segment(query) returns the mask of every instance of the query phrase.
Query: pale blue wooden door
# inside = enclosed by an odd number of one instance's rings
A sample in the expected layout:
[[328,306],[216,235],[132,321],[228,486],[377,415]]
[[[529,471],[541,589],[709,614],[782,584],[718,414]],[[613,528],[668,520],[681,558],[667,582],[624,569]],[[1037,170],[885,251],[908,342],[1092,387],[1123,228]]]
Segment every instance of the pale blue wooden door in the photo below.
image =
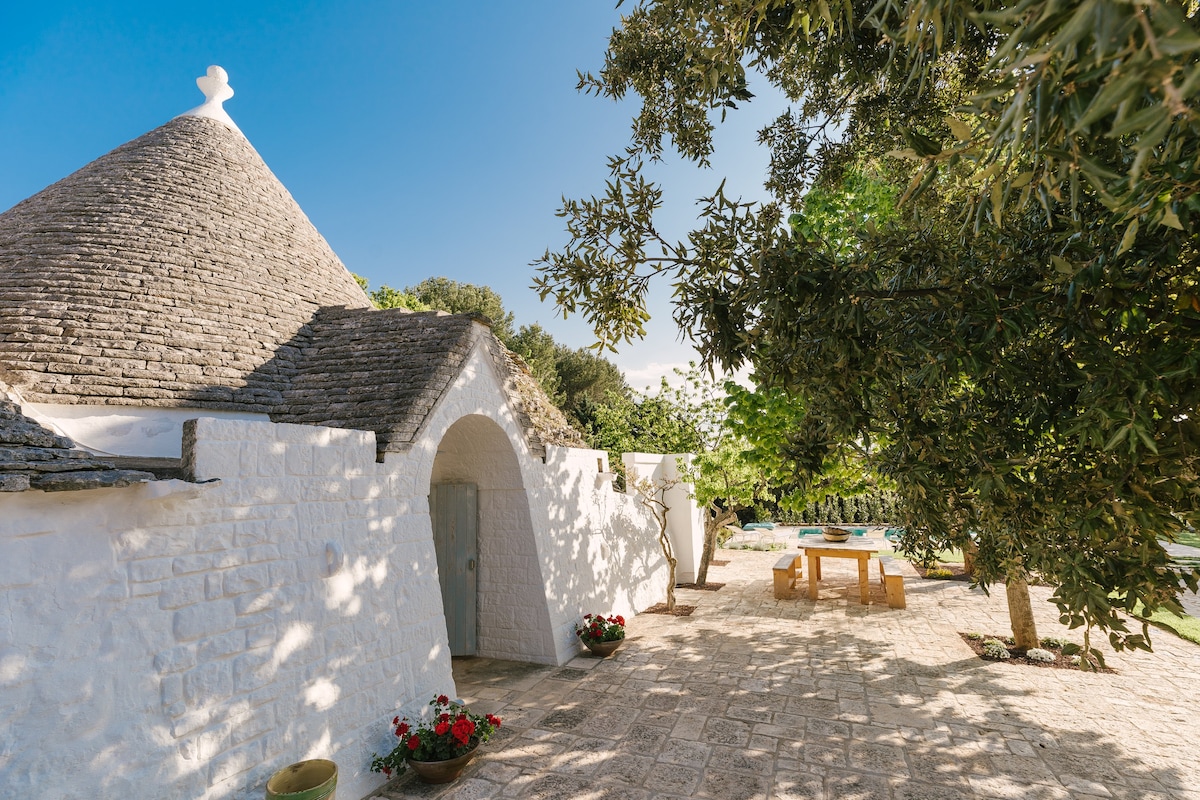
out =
[[430,506],[441,591],[446,619],[451,655],[475,655],[476,649],[478,550],[477,543],[477,486],[473,484],[436,484],[431,487]]

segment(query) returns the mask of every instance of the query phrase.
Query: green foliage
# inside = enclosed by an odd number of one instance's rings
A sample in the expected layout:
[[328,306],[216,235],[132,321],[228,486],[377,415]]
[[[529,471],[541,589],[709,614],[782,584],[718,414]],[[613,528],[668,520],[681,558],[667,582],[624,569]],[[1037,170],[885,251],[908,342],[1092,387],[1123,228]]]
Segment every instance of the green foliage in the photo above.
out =
[[583,423],[591,412],[586,409],[607,402],[609,398],[630,398],[629,389],[620,370],[611,361],[585,349],[573,349],[558,345],[555,355],[555,364],[562,409]]
[[732,513],[768,498],[772,489],[771,478],[756,467],[751,446],[732,426],[728,410],[727,393],[733,384],[716,381],[704,370],[693,363],[686,372],[676,369],[677,386],[673,387],[663,379],[657,398],[676,407],[697,433],[697,445],[690,452],[696,454],[686,476],[694,488],[694,498],[701,507],[709,510],[709,523],[714,525]]
[[858,249],[863,234],[881,228],[897,218],[895,202],[898,193],[892,185],[855,171],[844,175],[840,185],[833,189],[814,187],[801,198],[799,211],[789,216],[788,223],[792,236],[804,240],[816,240],[831,256],[848,256]]
[[847,496],[834,494],[811,500],[799,509],[768,507],[770,516],[784,524],[795,524],[808,525],[828,523],[835,524],[845,524],[852,523],[882,525],[893,524],[898,518],[898,498],[895,492],[884,490],[869,490],[863,494]]
[[491,321],[493,333],[507,346],[514,336],[514,315],[505,310],[502,298],[490,287],[458,282],[444,277],[430,277],[414,286],[407,287],[404,291],[414,297],[429,308],[457,314],[479,313]]
[[400,291],[386,285],[381,286],[378,290],[369,290],[369,280],[355,274],[354,279],[368,296],[373,305],[378,309],[405,308],[411,311],[426,311],[430,308],[410,293]]
[[[746,458],[773,488],[772,505],[783,513],[796,512],[825,501],[818,517],[809,521],[854,522],[855,510],[847,515],[842,495],[851,496],[874,490],[879,482],[872,473],[860,446],[829,441],[805,451],[806,460],[799,460],[797,446],[807,413],[807,404],[801,396],[771,385],[752,389],[728,381],[724,386],[728,428],[731,434],[746,443]],[[840,498],[835,506],[829,505],[829,496]],[[859,516],[867,517],[864,509],[857,512]]]
[[591,447],[608,451],[614,468],[621,464],[621,454],[627,452],[666,453],[688,453],[696,450],[700,440],[696,430],[676,406],[666,399],[659,397],[632,398],[610,391],[603,403],[585,402],[581,407],[579,420]]
[[557,365],[557,360],[562,347],[556,343],[551,334],[536,323],[532,325],[523,325],[507,344],[510,349],[522,357],[529,366],[532,373],[548,396],[562,409],[565,405],[561,389],[561,380]]
[[378,289],[371,292],[369,296],[376,307],[381,309],[396,308],[406,308],[411,311],[424,311],[431,310],[429,306],[410,293],[384,285]]
[[[803,413],[764,458],[794,472],[803,492],[857,455],[900,494],[906,547],[918,555],[964,544],[969,530],[978,535],[976,575],[984,585],[1033,573],[1051,581],[1064,625],[1107,628],[1113,647],[1147,647],[1146,631],[1129,632],[1120,609],[1172,607],[1180,589],[1200,586],[1200,570],[1174,572],[1158,542],[1200,522],[1200,249],[1200,119],[1200,38],[1193,6],[1167,2],[1031,3],[983,6],[941,0],[820,2],[668,0],[638,4],[612,34],[602,70],[581,75],[581,89],[615,99],[634,91],[641,99],[630,145],[612,161],[604,193],[562,205],[570,242],[541,258],[537,287],[565,312],[582,311],[605,345],[642,335],[648,284],[661,276],[675,286],[676,317],[710,363],[732,372],[748,362],[764,388],[795,398]],[[686,158],[707,164],[715,124],[751,97],[749,78],[767,79],[796,104],[759,135],[772,154],[767,186],[775,201],[758,206],[727,198],[722,185],[699,201],[700,223],[679,242],[665,238],[655,224],[664,189],[645,179],[644,164],[661,156],[666,139]],[[847,230],[821,226],[862,201],[854,176],[899,189],[895,218],[882,226],[846,213]],[[789,230],[783,207],[807,209]]]

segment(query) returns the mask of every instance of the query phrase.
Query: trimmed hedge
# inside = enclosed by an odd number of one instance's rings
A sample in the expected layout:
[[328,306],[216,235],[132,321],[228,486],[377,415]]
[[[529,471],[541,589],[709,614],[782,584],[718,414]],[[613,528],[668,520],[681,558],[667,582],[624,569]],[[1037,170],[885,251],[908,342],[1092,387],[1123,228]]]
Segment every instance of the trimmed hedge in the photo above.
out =
[[[890,524],[896,519],[898,499],[894,492],[878,491],[853,496],[827,495],[823,500],[811,503],[799,512],[776,511],[773,517],[778,522],[789,525],[822,523]],[[772,518],[771,514],[762,510],[759,515]]]

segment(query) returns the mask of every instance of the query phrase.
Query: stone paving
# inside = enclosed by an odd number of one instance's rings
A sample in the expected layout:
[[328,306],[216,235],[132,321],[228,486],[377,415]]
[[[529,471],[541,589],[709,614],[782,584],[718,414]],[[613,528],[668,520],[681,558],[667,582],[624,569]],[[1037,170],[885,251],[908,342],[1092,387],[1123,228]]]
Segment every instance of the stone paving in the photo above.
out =
[[[406,774],[374,794],[373,798],[502,798],[618,800],[695,797],[716,800],[963,800],[978,798],[1119,798],[1200,800],[1200,647],[1162,631],[1152,631],[1155,652],[1110,654],[1108,661],[1118,674],[1101,674],[981,661],[956,631],[1004,634],[1009,630],[1003,591],[990,597],[964,583],[906,578],[907,610],[889,609],[875,580],[871,607],[859,605],[852,561],[824,560],[820,600],[772,598],[770,569],[779,553],[722,550],[728,565],[713,568],[709,579],[727,583],[719,592],[679,590],[679,602],[699,607],[687,619],[643,614],[629,621],[626,643],[608,660],[583,655],[561,668],[476,659],[455,659],[457,692],[476,711],[500,714],[505,724],[456,784],[440,787],[422,785]],[[1046,587],[1033,587],[1039,634],[1082,638],[1059,625]]]

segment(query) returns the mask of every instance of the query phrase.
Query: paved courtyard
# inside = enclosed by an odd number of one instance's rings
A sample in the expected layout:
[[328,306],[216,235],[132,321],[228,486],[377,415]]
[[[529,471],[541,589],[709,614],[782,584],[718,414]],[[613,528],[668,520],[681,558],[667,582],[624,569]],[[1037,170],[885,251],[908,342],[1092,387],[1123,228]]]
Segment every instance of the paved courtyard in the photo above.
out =
[[[825,560],[819,601],[772,598],[771,571],[778,552],[721,551],[728,564],[711,569],[710,580],[727,584],[719,592],[680,590],[679,602],[698,606],[687,619],[643,614],[629,621],[626,643],[608,660],[583,655],[562,668],[456,658],[457,692],[476,711],[502,715],[505,724],[456,784],[432,788],[404,775],[372,798],[505,798],[615,800],[682,798],[801,800],[964,800],[968,798],[1153,798],[1200,799],[1200,647],[1153,630],[1154,653],[1113,653],[1108,662],[1119,674],[1096,674],[981,661],[955,632],[1008,633],[1003,590],[989,598],[963,583],[906,578],[908,609],[889,609],[875,580],[871,607],[859,605],[852,562]],[[1040,634],[1082,638],[1059,625],[1046,588],[1033,588]]]

